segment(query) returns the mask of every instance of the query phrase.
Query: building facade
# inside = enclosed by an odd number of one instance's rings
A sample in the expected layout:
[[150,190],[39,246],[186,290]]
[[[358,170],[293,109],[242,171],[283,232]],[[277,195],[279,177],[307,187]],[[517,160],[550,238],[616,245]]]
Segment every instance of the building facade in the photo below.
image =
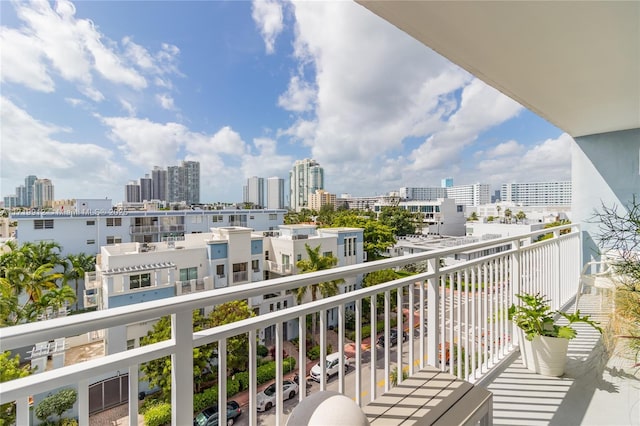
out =
[[167,170],[159,167],[155,166],[151,173],[152,179],[152,199],[157,200],[163,201],[167,201]]
[[304,208],[309,208],[309,195],[320,189],[324,189],[324,170],[314,159],[304,159],[295,162],[289,175],[290,179],[290,208],[298,212]]
[[314,193],[309,195],[309,209],[316,211],[320,211],[323,206],[333,206],[334,210],[336,207],[336,195],[330,193],[323,190],[316,190]]
[[[413,213],[419,213],[422,215],[423,225],[422,234],[440,236],[464,236],[466,219],[464,205],[455,202],[455,200],[447,198],[443,198],[435,200],[413,201],[403,201],[398,203],[398,207],[409,211]],[[386,203],[376,203],[373,210],[377,213],[381,213],[383,207],[390,205]]]
[[264,184],[264,178],[254,176],[247,179],[247,184],[245,193],[243,201],[247,203],[252,203],[254,207],[262,208],[265,207],[265,200],[264,195],[265,191]]
[[462,204],[468,207],[481,205],[489,203],[491,198],[490,191],[490,184],[485,184],[475,183],[477,184],[453,186],[446,188],[447,192],[447,198],[453,198],[458,204]]
[[130,203],[134,203],[141,202],[141,186],[138,182],[134,181],[130,181],[125,187],[125,202]]
[[271,177],[267,179],[267,202],[266,207],[269,209],[281,209],[285,208],[285,198],[284,183],[284,179],[277,177]]
[[54,187],[52,181],[49,179],[36,179],[33,185],[33,201],[32,206],[35,208],[44,208],[51,207],[51,204],[54,199]]
[[504,202],[512,202],[519,205],[530,206],[572,205],[572,185],[571,181],[561,181],[559,182],[541,182],[519,183],[512,183],[502,184],[500,198]]

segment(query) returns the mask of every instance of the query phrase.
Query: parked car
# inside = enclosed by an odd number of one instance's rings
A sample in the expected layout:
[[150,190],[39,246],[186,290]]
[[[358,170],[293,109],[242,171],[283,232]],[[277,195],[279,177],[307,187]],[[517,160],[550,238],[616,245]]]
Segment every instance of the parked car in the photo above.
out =
[[[397,329],[390,329],[390,335],[389,335],[391,346],[393,346],[397,344],[398,340],[398,334]],[[383,333],[378,339],[376,344],[384,348],[385,344],[385,337]],[[408,340],[408,336],[407,332],[403,331],[402,336],[402,342],[406,342]]]
[[[195,416],[194,421],[194,426],[218,426],[218,405],[213,405],[206,408]],[[227,403],[227,426],[233,425],[237,417],[240,416],[242,412],[238,402],[230,399]]]
[[[267,411],[276,405],[276,384],[274,383],[257,394],[257,411]],[[298,386],[295,382],[287,380],[283,380],[283,400],[287,400],[293,398],[298,392]]]
[[[327,380],[332,376],[338,374],[340,366],[339,361],[340,354],[336,352],[326,356],[325,360],[326,364],[326,372]],[[321,371],[321,367],[319,363],[318,363],[312,367],[310,374],[311,379],[320,382]],[[348,371],[349,363],[348,359],[345,354],[344,359],[344,369],[345,373]]]

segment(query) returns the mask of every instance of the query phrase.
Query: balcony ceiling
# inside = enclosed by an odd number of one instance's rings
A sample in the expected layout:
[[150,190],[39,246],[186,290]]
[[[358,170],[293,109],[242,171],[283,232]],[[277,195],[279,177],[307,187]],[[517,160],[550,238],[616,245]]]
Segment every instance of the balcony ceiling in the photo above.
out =
[[573,136],[580,136],[636,128],[640,128],[640,1],[616,2],[567,1],[563,2],[534,1],[441,1],[357,0],[357,2],[487,83]]

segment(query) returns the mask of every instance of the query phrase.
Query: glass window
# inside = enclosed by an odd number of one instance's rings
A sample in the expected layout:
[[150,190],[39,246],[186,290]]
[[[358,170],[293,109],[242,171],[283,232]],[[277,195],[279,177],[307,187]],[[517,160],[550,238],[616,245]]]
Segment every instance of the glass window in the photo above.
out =
[[95,224],[95,220],[87,220],[86,223],[87,226],[94,226]]
[[115,226],[122,226],[122,218],[107,218],[106,220],[106,224],[108,227]]
[[253,261],[252,259],[252,270],[255,272],[259,272],[260,268],[259,267],[259,261],[258,259],[254,259]]
[[131,339],[127,340],[127,350],[129,350],[135,348],[135,339]]
[[224,277],[225,275],[225,270],[224,265],[217,265],[216,268],[216,273],[218,277]]
[[180,269],[180,281],[187,281],[193,279],[197,279],[197,267],[192,267],[188,268],[184,268]]
[[271,220],[277,220],[277,214],[269,214],[269,215],[268,219]]
[[131,275],[130,278],[130,289],[134,289],[146,287],[150,287],[151,285],[151,277],[150,273],[142,273],[144,274],[135,275]]
[[107,236],[106,239],[106,244],[118,244],[122,242],[122,238],[119,236]]
[[87,240],[86,244],[89,245],[93,245],[95,244],[95,240],[91,239],[92,240]]

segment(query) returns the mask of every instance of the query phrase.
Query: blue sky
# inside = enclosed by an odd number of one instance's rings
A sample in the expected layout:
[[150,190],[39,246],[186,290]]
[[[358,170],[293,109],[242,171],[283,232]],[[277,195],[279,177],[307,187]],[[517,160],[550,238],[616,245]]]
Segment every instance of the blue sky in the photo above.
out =
[[56,198],[108,198],[121,202],[126,182],[142,177],[156,165],[165,167],[186,159],[201,161],[201,202],[240,201],[246,178],[253,176],[286,178],[295,159],[314,158],[325,168],[325,188],[333,193],[359,196],[383,194],[403,186],[438,186],[443,177],[454,177],[454,184],[486,183],[525,182],[570,179],[570,137],[357,4],[346,1],[324,2],[261,1],[164,1],[0,2],[1,150],[1,195],[10,195],[29,173],[54,181]]

